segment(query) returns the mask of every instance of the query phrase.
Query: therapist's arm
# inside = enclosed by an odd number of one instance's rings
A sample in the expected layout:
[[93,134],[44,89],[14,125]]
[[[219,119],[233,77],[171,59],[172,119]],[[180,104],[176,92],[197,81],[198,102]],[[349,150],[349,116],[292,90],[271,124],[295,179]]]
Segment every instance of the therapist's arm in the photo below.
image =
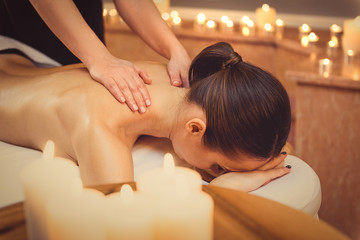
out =
[[189,87],[188,78],[188,71],[190,63],[190,59],[185,49],[165,22],[161,17],[155,5],[152,0],[114,0],[116,6],[119,13],[126,23],[153,49],[158,53],[169,60],[168,67],[168,72],[171,80],[171,84],[175,86],[180,86]]
[[83,62],[88,69],[92,78],[105,86],[118,101],[122,102],[126,102],[129,107],[134,111],[144,111],[150,103],[150,97],[144,82],[149,84],[151,81],[146,72],[140,69],[130,62],[114,57],[87,24],[72,0],[29,0],[44,21],[52,31],[64,44],[69,50]]

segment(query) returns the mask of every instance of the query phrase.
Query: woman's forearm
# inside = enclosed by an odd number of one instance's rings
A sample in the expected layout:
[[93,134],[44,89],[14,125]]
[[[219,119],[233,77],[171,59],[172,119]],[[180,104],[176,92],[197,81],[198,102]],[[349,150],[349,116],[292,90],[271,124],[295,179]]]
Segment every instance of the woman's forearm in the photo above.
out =
[[108,54],[108,51],[104,45],[88,25],[83,18],[76,6],[72,0],[30,0],[30,1],[40,16],[51,30],[73,54],[79,58],[85,65],[89,66],[92,60]]
[[127,24],[151,47],[158,53],[169,60],[174,54],[183,53],[184,49],[174,34],[168,26],[163,20],[160,15],[155,5],[152,0],[115,0],[116,7],[119,13]]

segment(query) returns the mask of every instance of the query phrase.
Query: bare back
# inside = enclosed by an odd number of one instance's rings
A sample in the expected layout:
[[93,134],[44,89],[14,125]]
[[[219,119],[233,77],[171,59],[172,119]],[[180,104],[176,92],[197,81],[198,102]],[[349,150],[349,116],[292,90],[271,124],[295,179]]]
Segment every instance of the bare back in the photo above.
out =
[[[0,140],[15,144],[41,150],[48,139],[52,139],[55,143],[57,156],[72,158],[75,162],[81,155],[85,158],[96,158],[100,156],[106,157],[110,149],[109,144],[124,145],[121,154],[126,154],[125,158],[128,158],[132,147],[141,132],[128,133],[127,125],[140,123],[152,114],[150,109],[146,114],[132,113],[126,105],[120,103],[100,84],[92,80],[86,69],[79,65],[74,65],[60,68],[48,69],[38,69],[25,59],[14,55],[0,55]],[[139,63],[142,69],[147,70],[153,81],[152,85],[148,87],[153,103],[162,101],[158,93],[165,88],[171,88],[165,67],[158,64]],[[98,149],[109,149],[105,152],[89,152],[89,148],[100,145]],[[108,157],[112,158],[114,154]]]

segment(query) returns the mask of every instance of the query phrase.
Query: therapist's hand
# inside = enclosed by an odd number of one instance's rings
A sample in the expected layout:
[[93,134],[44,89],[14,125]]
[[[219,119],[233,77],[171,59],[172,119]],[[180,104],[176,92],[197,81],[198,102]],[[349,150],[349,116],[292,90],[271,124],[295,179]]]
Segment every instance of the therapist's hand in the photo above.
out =
[[187,53],[184,49],[180,49],[177,53],[173,54],[169,61],[167,68],[171,83],[171,85],[178,87],[183,86],[181,87],[190,88],[189,83],[188,74],[189,68],[191,61]]
[[101,59],[100,59],[88,67],[89,72],[93,79],[105,86],[109,91],[119,102],[127,104],[132,111],[138,111],[143,114],[151,103],[150,96],[145,84],[151,84],[151,80],[146,71],[142,70],[132,63],[125,60],[119,59],[109,54]]

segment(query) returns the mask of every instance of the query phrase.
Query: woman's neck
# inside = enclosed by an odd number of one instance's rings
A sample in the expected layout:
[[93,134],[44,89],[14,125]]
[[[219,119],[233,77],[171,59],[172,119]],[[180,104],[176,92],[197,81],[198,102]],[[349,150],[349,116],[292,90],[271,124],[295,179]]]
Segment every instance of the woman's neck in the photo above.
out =
[[185,98],[188,89],[183,88],[173,87],[168,84],[164,85],[149,85],[148,88],[152,101],[152,105],[148,108],[146,113],[140,115],[140,117],[129,127],[127,132],[130,133],[131,132],[138,136],[143,135],[148,135],[156,137],[160,137],[169,138],[172,132],[182,117],[182,112],[185,108],[185,105],[188,104]]

